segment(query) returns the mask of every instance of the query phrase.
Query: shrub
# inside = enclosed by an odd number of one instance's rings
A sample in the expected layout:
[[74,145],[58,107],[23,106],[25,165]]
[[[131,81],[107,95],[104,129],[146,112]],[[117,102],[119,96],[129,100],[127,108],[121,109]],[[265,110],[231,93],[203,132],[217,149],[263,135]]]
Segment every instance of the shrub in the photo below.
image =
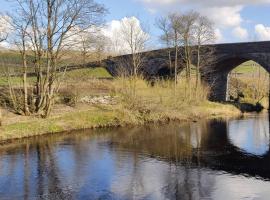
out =
[[78,101],[78,96],[79,96],[78,92],[76,88],[72,86],[68,87],[70,88],[66,88],[59,91],[59,99],[60,103],[62,103],[69,106],[75,107]]

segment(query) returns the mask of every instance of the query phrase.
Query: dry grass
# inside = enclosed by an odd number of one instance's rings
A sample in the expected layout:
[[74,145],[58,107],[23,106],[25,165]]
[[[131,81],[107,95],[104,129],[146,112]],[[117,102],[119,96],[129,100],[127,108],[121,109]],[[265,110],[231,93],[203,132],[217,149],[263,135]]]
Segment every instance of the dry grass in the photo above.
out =
[[172,81],[158,81],[153,87],[146,81],[142,79],[136,79],[135,95],[132,93],[133,89],[132,79],[122,79],[120,78],[112,81],[92,79],[87,81],[79,82],[69,82],[62,86],[61,92],[66,91],[71,91],[78,94],[77,99],[87,95],[113,95],[117,100],[117,105],[95,105],[79,103],[73,107],[61,104],[56,105],[50,118],[44,119],[33,117],[25,117],[16,115],[6,112],[2,127],[0,129],[0,140],[19,138],[39,135],[47,133],[53,133],[81,129],[111,126],[139,125],[151,122],[163,122],[171,120],[179,120],[184,121],[193,120],[197,120],[201,118],[205,118],[233,116],[239,115],[241,111],[230,105],[225,105],[217,103],[212,103],[207,101],[208,87],[201,86],[196,90],[193,86],[189,87],[185,82],[180,81],[175,90]]
[[115,92],[120,95],[120,105],[126,113],[130,113],[129,120],[137,121],[132,118],[136,117],[142,121],[157,121],[167,119],[178,119],[182,120],[189,119],[196,119],[204,117],[240,115],[240,111],[233,106],[210,102],[207,100],[208,88],[202,85],[197,88],[196,89],[193,81],[190,85],[183,81],[179,81],[175,89],[173,81],[159,81],[153,86],[152,86],[142,79],[137,79],[136,82],[135,95],[130,91],[132,87],[132,80],[126,79],[118,79],[114,81]]

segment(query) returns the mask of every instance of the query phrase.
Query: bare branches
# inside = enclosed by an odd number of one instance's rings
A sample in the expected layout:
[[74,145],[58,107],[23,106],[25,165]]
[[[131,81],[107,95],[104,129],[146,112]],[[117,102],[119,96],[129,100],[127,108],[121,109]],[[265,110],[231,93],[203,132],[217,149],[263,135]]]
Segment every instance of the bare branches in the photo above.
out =
[[7,40],[8,36],[8,34],[1,34],[0,32],[0,43],[6,40]]
[[[24,69],[24,108],[24,114],[32,113],[41,115],[45,117],[49,115],[53,104],[55,96],[58,91],[59,85],[59,81],[62,76],[58,69],[61,65],[61,58],[64,50],[69,48],[72,43],[67,39],[73,35],[77,35],[93,26],[99,26],[103,21],[103,17],[106,12],[104,6],[97,3],[93,0],[14,0],[17,4],[16,13],[10,14],[11,22],[10,22],[13,27],[16,34],[14,38],[16,42],[15,43],[21,51]],[[27,79],[28,67],[27,54],[34,56],[34,70],[36,79],[30,88],[34,91],[31,97],[29,97],[28,90],[30,87]],[[34,104],[34,108],[28,108],[30,105]]]
[[[195,66],[196,72],[196,89],[198,85],[201,77],[200,73],[200,69],[204,66],[213,64],[214,60],[214,49],[208,44],[212,44],[215,40],[215,36],[213,27],[213,23],[206,17],[201,15],[197,12],[193,11],[190,11],[182,14],[178,13],[171,13],[166,17],[158,18],[157,23],[158,28],[162,31],[161,39],[163,43],[165,43],[167,47],[174,47],[174,70],[175,88],[177,83],[177,73],[179,69],[180,62],[185,70],[186,81],[189,83],[191,79],[192,67]],[[171,69],[171,51],[172,50],[168,49],[170,67]]]
[[120,35],[121,39],[127,47],[128,52],[130,53],[132,58],[131,59],[133,71],[133,75],[136,77],[138,74],[139,69],[142,67],[143,60],[143,56],[142,52],[145,51],[147,42],[149,41],[149,36],[146,32],[141,26],[139,21],[134,17],[132,17],[121,22]]

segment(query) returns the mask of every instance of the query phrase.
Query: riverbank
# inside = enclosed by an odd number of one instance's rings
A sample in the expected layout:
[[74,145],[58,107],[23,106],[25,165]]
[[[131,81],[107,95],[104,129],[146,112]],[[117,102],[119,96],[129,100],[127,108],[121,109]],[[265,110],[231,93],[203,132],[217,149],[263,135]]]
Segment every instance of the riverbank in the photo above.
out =
[[64,105],[57,105],[49,118],[45,119],[34,117],[29,117],[14,115],[11,113],[6,113],[3,121],[3,125],[0,129],[0,141],[3,142],[9,140],[17,139],[53,133],[67,132],[75,130],[99,128],[104,127],[130,126],[141,125],[148,123],[158,123],[172,121],[193,121],[208,118],[222,118],[235,117],[240,115],[240,111],[232,105],[228,105],[210,102],[206,102],[202,105],[188,107],[175,110],[161,110],[139,111],[132,111],[124,108],[120,105],[97,105],[79,104],[75,107],[72,107]]
[[188,84],[181,78],[175,88],[173,81],[165,80],[159,80],[153,85],[143,79],[125,78],[118,78],[111,80],[90,79],[88,74],[83,76],[84,73],[77,74],[73,72],[74,77],[66,77],[65,83],[62,84],[51,114],[47,119],[43,119],[37,116],[23,116],[11,113],[10,108],[3,109],[2,125],[0,128],[0,141],[4,141],[52,133],[67,132],[75,130],[87,129],[105,127],[130,126],[142,125],[148,123],[156,123],[172,121],[195,121],[200,119],[213,118],[224,118],[240,116],[242,112],[233,105],[209,102],[207,99],[209,89],[202,84],[195,88],[195,84]]

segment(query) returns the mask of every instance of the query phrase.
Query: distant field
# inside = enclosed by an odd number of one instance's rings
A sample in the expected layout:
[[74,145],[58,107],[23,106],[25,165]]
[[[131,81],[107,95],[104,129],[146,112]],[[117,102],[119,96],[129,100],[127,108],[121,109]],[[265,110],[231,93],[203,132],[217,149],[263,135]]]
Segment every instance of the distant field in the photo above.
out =
[[[249,75],[256,74],[260,72],[263,76],[263,74],[268,74],[268,72],[260,65],[253,61],[248,61],[244,63],[243,63],[232,70],[231,73],[235,73],[245,75]],[[195,66],[192,66],[191,69],[191,75],[195,75],[196,74],[196,70]],[[180,75],[184,77],[185,75],[185,70],[183,70]]]
[[[87,68],[74,70],[66,72],[65,77],[65,81],[71,81],[73,80],[82,81],[86,79],[93,78],[111,78],[111,76],[106,69],[99,67],[95,68]],[[11,77],[11,83],[14,85],[20,85],[24,82],[22,82],[22,78],[18,77]],[[0,77],[0,86],[3,86],[8,85],[6,77]],[[34,80],[34,78],[33,77],[29,77],[28,79],[30,82]]]
[[244,74],[253,73],[257,73],[260,69],[260,72],[265,73],[267,73],[267,71],[257,63],[253,61],[248,61],[240,65],[233,70],[231,71],[234,73],[240,73]]
[[86,68],[73,70],[66,73],[66,79],[76,79],[93,78],[111,78],[111,76],[106,69],[101,67],[96,67],[98,68]]

